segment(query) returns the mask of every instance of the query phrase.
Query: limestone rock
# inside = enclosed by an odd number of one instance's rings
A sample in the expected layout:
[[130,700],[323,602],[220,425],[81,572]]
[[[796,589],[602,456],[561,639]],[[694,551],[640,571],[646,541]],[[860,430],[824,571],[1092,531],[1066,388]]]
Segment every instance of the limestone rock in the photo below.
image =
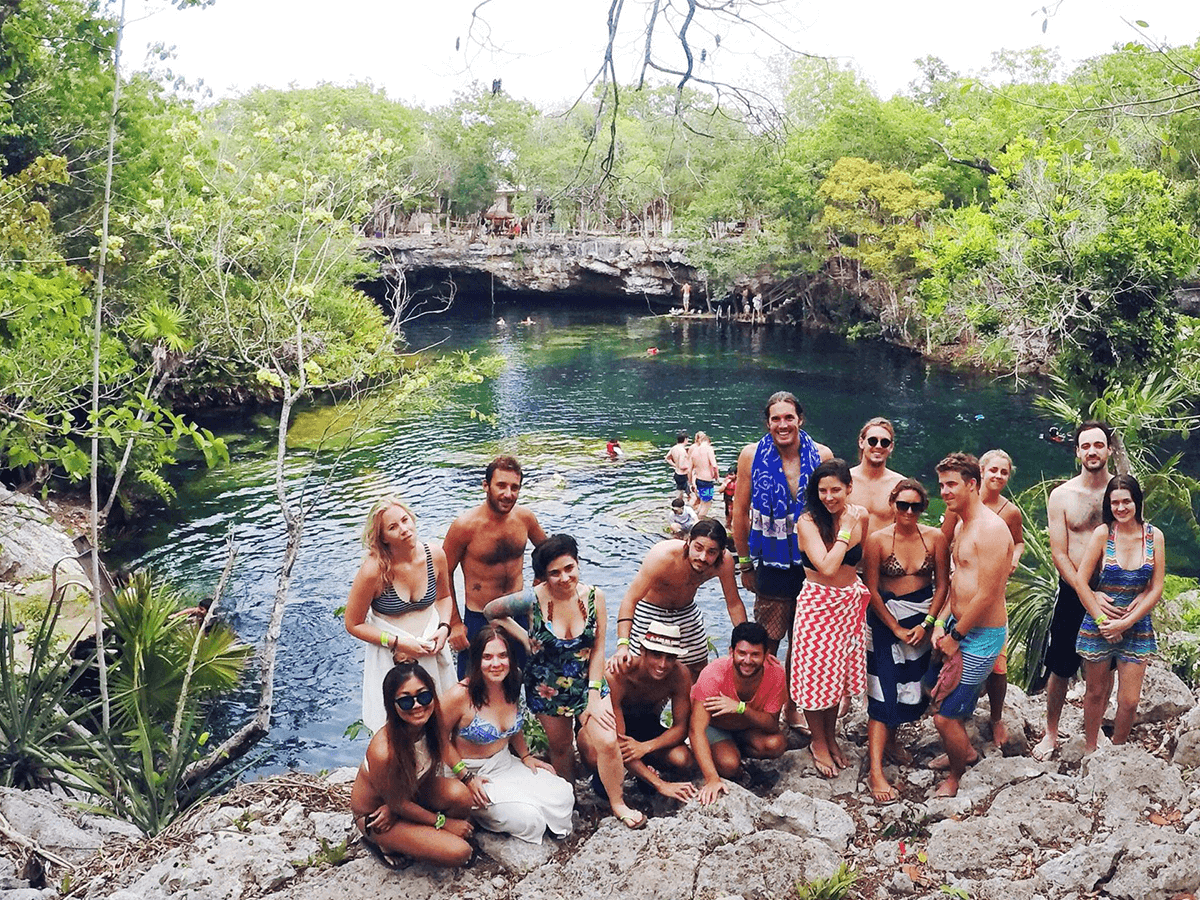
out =
[[1186,792],[1179,769],[1130,744],[1102,748],[1084,758],[1081,768],[1078,795],[1080,799],[1103,799],[1101,818],[1109,826],[1139,821],[1144,809],[1153,802],[1168,807],[1177,807],[1185,802]]
[[987,816],[960,820],[946,819],[933,825],[927,849],[929,865],[939,870],[957,873],[964,873],[981,870],[985,871],[997,864],[1011,859],[1014,851],[1023,838],[1016,822],[997,817]]
[[765,828],[783,831],[802,837],[820,839],[838,853],[844,853],[855,832],[855,823],[849,814],[837,804],[792,791],[788,791],[779,797],[764,810],[760,818],[760,824]]
[[41,502],[37,499],[24,494],[15,493],[0,485],[0,579],[22,581],[49,577],[52,568],[56,562],[64,557],[73,557],[59,567],[59,579],[67,578],[87,582],[83,571],[73,558],[77,553],[70,538],[57,524]]
[[96,831],[82,827],[80,816],[69,813],[62,802],[47,791],[39,790],[22,791],[9,788],[0,788],[0,811],[16,831],[31,839],[45,849],[73,860],[81,859],[102,845],[104,836]]
[[[1081,814],[1079,806],[1074,799],[1074,779],[1054,774],[1047,775],[1004,788],[994,799],[988,810],[987,821],[1004,820],[1014,822],[1025,836],[1039,844],[1052,844],[1061,839],[1069,839],[1090,829],[1090,820]],[[1048,794],[1062,799],[1047,799]]]
[[718,848],[703,859],[696,874],[694,894],[688,884],[685,896],[697,900],[713,900],[736,891],[746,900],[772,900],[795,895],[795,884],[833,875],[840,865],[840,857],[825,842],[774,831],[763,831]]
[[938,819],[964,813],[991,796],[997,790],[1008,785],[1041,777],[1047,774],[1050,770],[1048,765],[1026,757],[994,757],[983,759],[968,769],[961,780],[957,796],[948,798],[930,798],[926,804],[931,818]]
[[506,835],[496,834],[480,829],[476,833],[476,842],[480,851],[503,867],[507,871],[517,874],[524,874],[546,863],[553,856],[557,849],[556,843],[547,838],[540,844],[534,844]]
[[1105,887],[1106,893],[1120,900],[1166,900],[1188,892],[1194,892],[1200,884],[1200,837],[1181,835],[1168,829],[1151,826],[1138,826],[1127,832],[1126,851],[1118,860],[1116,872]]
[[1194,706],[1187,713],[1180,722],[1175,731],[1176,746],[1171,760],[1175,765],[1186,768],[1195,768],[1200,765],[1200,706]]

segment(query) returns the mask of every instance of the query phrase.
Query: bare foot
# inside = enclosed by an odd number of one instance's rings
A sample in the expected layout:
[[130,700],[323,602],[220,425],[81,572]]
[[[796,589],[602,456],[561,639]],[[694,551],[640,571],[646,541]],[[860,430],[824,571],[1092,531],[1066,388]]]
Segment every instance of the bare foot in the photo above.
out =
[[899,799],[899,794],[895,788],[880,774],[877,776],[873,771],[869,776],[869,786],[870,792],[875,803],[889,803],[894,802]]
[[834,763],[839,770],[849,767],[849,762],[838,745],[835,743],[830,746],[830,755]]
[[1002,748],[1008,741],[1008,734],[1007,729],[1002,720],[992,721],[992,742]]
[[1038,761],[1045,761],[1051,758],[1055,754],[1057,747],[1057,742],[1056,738],[1047,733],[1042,738],[1031,750],[1031,756]]
[[613,804],[612,809],[613,815],[627,827],[631,830],[638,830],[644,827],[647,823],[647,818],[645,814],[633,808],[623,804]]
[[[948,770],[950,766],[948,754],[944,753],[931,760],[928,766],[931,770],[940,771]],[[968,758],[966,762],[968,766],[975,764],[979,759],[978,753],[972,746],[972,754]]]
[[823,753],[819,756],[810,746],[810,754],[818,771],[824,778],[829,779],[834,778],[838,771],[833,761],[828,754]]
[[935,797],[953,797],[957,795],[959,784],[958,778],[951,774],[944,780],[940,784],[934,794]]

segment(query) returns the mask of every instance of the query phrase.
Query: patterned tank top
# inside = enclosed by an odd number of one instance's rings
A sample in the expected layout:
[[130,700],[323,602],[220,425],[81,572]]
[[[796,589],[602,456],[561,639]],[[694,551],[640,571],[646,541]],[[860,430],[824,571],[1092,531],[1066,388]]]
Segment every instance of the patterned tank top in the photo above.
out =
[[1110,526],[1106,543],[1103,566],[1097,589],[1109,595],[1117,606],[1126,607],[1144,590],[1154,571],[1154,548],[1153,529],[1149,523],[1145,523],[1143,534],[1143,565],[1132,569],[1124,569],[1116,562],[1115,526]]
[[394,616],[427,608],[435,602],[437,596],[436,587],[436,575],[432,558],[428,545],[424,545],[427,574],[427,586],[425,594],[418,599],[404,600],[399,597],[393,584],[389,583],[381,594],[372,601],[371,606],[376,613],[383,615]]

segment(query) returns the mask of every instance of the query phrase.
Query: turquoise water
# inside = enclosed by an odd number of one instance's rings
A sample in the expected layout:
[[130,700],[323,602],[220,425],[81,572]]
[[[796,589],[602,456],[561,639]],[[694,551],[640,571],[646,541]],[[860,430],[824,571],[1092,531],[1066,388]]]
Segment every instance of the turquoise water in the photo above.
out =
[[[320,478],[309,479],[305,494],[312,503],[281,638],[272,731],[255,766],[264,772],[286,767],[314,769],[358,762],[367,742],[342,736],[359,717],[362,649],[336,618],[361,558],[360,530],[366,510],[377,495],[392,489],[412,501],[422,537],[440,538],[456,515],[482,500],[481,480],[485,464],[500,452],[516,453],[527,470],[522,500],[535,511],[547,532],[569,531],[580,540],[583,577],[607,593],[612,624],[616,607],[647,549],[661,537],[673,486],[663,458],[679,429],[707,431],[723,471],[734,464],[739,448],[763,434],[762,404],[774,390],[791,389],[805,405],[808,432],[852,460],[859,428],[871,416],[887,415],[898,429],[891,467],[936,487],[933,465],[949,451],[1004,447],[1015,460],[1014,489],[1075,470],[1070,448],[1038,439],[1050,423],[1035,414],[1028,395],[1013,392],[1010,382],[940,368],[894,348],[787,329],[676,321],[611,311],[505,309],[510,324],[532,314],[532,327],[447,317],[423,319],[408,329],[410,346],[476,350],[505,357],[506,366],[497,379],[460,388],[431,410],[398,415],[374,424],[342,458],[325,493]],[[245,640],[260,644],[274,592],[284,539],[271,476],[274,446],[271,416],[212,421],[230,440],[232,463],[220,470],[187,469],[180,477],[178,503],[149,529],[113,548],[119,559],[151,567],[199,593],[213,590],[223,565],[225,537],[232,528],[241,552],[221,609]],[[295,452],[291,470],[298,483],[333,412],[328,407],[299,414],[292,436]],[[730,628],[718,587],[710,581],[697,596],[718,646],[724,646]],[[215,732],[242,720],[258,694],[254,683],[216,712]],[[628,457],[617,464],[600,457],[606,438],[619,435]],[[472,408],[496,422],[471,417]]]

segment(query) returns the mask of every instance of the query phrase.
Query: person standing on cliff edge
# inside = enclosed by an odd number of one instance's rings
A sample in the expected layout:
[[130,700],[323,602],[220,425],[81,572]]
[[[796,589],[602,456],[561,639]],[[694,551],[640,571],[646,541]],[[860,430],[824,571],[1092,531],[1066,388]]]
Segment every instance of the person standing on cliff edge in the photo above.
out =
[[[449,640],[451,647],[458,655],[458,674],[460,679],[466,676],[468,657],[465,651],[476,633],[488,622],[482,612],[487,603],[496,598],[521,591],[523,587],[523,564],[526,545],[531,542],[535,547],[547,538],[533,511],[516,505],[523,481],[523,471],[518,461],[512,456],[499,456],[488,465],[483,482],[485,502],[457,517],[451,525],[443,542],[450,578],[450,588],[453,605]],[[453,580],[454,569],[461,564],[463,572],[465,605],[461,617]],[[524,658],[515,661],[523,668]]]
[[[733,508],[732,527],[742,585],[755,595],[754,620],[764,626],[768,636],[767,651],[774,655],[786,635],[790,643],[796,600],[805,578],[794,524],[805,511],[807,484],[813,472],[822,461],[834,458],[830,448],[813,440],[803,429],[804,410],[793,393],[779,390],[768,399],[764,412],[768,431],[757,443],[747,444],[739,454]],[[803,721],[789,699],[785,713],[789,725],[803,728]]]

